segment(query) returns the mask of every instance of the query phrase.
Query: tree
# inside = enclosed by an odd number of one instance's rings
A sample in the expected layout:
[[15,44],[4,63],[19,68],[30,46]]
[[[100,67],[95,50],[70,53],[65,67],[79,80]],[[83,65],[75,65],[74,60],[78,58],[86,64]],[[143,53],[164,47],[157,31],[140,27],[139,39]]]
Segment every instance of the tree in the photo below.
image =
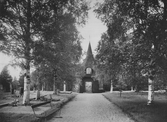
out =
[[[47,84],[51,83],[53,87],[53,81],[52,83],[53,76],[51,71],[45,64],[41,65],[42,64],[38,65],[38,67],[36,67],[35,72],[34,70],[31,74],[31,78],[32,82],[31,83],[33,88],[37,89],[36,99],[39,99],[40,97],[40,95],[41,85],[43,88],[46,83],[46,81],[50,82]],[[49,87],[51,87],[50,85]],[[48,88],[47,90],[49,90]]]
[[[25,82],[24,80],[25,86],[25,91],[23,99],[23,104],[29,104],[30,74],[30,66],[33,62],[39,56],[36,56],[37,48],[39,48],[41,44],[45,46],[45,50],[50,49],[50,56],[52,52],[49,47],[56,47],[55,43],[61,39],[64,38],[68,39],[69,38],[62,34],[67,30],[64,30],[67,25],[63,24],[62,18],[67,17],[71,18],[66,22],[72,22],[73,20],[73,24],[78,23],[84,22],[83,16],[85,18],[87,7],[85,2],[76,0],[75,1],[67,0],[55,0],[57,1],[51,0],[44,1],[32,0],[5,0],[2,4],[3,8],[3,12],[0,17],[1,28],[0,31],[6,40],[2,42],[2,47],[6,48],[5,52],[15,56],[21,60],[20,66],[25,70]],[[74,34],[70,36],[75,36]]]
[[18,82],[19,80],[19,85],[20,87],[24,87],[24,74],[20,74],[19,78]]
[[12,83],[13,89],[18,89],[19,83],[19,82],[16,77],[14,77]]
[[9,92],[10,91],[10,87],[12,80],[11,74],[10,76],[8,69],[7,70],[7,66],[5,66],[2,71],[0,75],[0,84],[2,85],[3,89],[5,92]]
[[122,70],[122,65],[123,65],[126,59],[126,52],[127,51],[123,50],[125,46],[125,43],[120,44],[122,43],[117,39],[113,39],[113,41],[108,34],[109,33],[104,33],[106,34],[103,34],[99,43],[97,50],[98,54],[97,52],[96,58],[98,61],[98,65],[99,70],[101,70],[104,75],[105,73],[104,77],[108,79],[104,79],[107,81],[109,80],[111,83],[111,91],[112,93],[113,86],[115,83],[113,82],[117,80],[114,79],[117,79],[117,74],[120,73],[121,68]]
[[[164,0],[135,0],[137,1],[129,0],[124,0],[122,1],[116,0],[112,1],[105,1],[103,4],[99,5],[98,9],[96,9],[96,11],[105,23],[107,24],[108,28],[108,33],[110,37],[110,38],[114,39],[115,38],[119,38],[119,36],[122,32],[122,38],[125,34],[126,36],[129,30],[133,33],[133,37],[132,42],[133,43],[136,50],[135,53],[139,55],[140,61],[137,61],[138,63],[143,65],[143,70],[147,70],[148,72],[148,78],[150,82],[150,86],[152,86],[152,82],[154,79],[155,71],[159,68],[157,67],[161,68],[165,73],[166,71],[166,63],[166,43],[167,35],[165,30],[167,29],[167,16],[166,14],[167,10],[167,2]],[[148,96],[149,96],[148,104],[152,103],[152,92],[149,92]],[[120,22],[119,26],[117,23],[119,23]]]

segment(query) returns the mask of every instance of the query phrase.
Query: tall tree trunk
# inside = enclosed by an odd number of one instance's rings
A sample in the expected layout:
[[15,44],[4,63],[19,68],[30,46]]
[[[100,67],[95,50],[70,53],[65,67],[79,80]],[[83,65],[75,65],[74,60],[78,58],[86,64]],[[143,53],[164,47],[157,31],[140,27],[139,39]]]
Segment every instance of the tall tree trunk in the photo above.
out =
[[12,83],[10,81],[10,90],[11,94],[14,94],[14,89]]
[[37,100],[40,99],[40,87],[39,78],[37,78],[37,91],[36,98]]
[[26,72],[24,78],[24,91],[23,100],[23,104],[25,105],[30,103],[30,99],[29,101],[30,97],[30,70],[31,54],[31,48],[30,46],[32,42],[31,38],[30,27],[31,29],[30,24],[31,26],[30,22],[31,24],[31,0],[28,0],[27,3],[27,16],[26,14],[27,19],[27,23],[25,33],[26,38],[25,39],[25,48],[26,46],[25,53],[25,68]]
[[57,93],[58,91],[56,81],[56,77],[54,77],[53,90],[53,94],[57,94],[55,95],[59,94]]
[[148,78],[148,100],[147,105],[151,105],[154,99],[154,89],[153,82],[153,78]]
[[26,72],[24,78],[24,90],[23,99],[23,103],[24,105],[29,104],[30,100],[29,101],[30,97],[30,69],[26,69]]
[[113,83],[111,79],[111,82],[110,93],[114,92],[113,91]]
[[58,95],[58,91],[59,93],[56,81],[57,77],[57,70],[55,69],[52,71],[54,72],[53,77],[54,75],[53,84],[53,94],[54,94]]

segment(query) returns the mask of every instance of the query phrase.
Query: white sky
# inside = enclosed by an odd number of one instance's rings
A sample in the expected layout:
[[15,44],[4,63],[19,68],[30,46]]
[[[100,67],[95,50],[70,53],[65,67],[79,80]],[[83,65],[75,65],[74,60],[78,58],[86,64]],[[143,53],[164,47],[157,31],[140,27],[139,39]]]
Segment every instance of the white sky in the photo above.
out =
[[0,54],[0,72],[4,66],[8,64],[11,59],[10,57],[1,53]]
[[[84,39],[81,40],[81,45],[83,49],[83,53],[87,51],[89,42],[91,43],[92,51],[94,55],[96,54],[95,50],[97,46],[98,42],[101,38],[101,34],[107,30],[107,27],[100,21],[102,20],[97,19],[95,13],[94,14],[93,9],[89,10],[87,23],[86,24],[84,27],[78,27],[78,29],[80,33]],[[12,59],[12,58],[1,53],[0,54],[0,73],[1,71],[5,65],[9,64],[9,63]],[[10,70],[11,75],[14,76],[18,76],[20,71],[19,69],[9,68]],[[92,7],[94,6],[96,2],[103,2],[103,0],[86,0],[92,3],[91,4],[90,6]],[[83,58],[85,57],[84,55]]]
[[[83,49],[83,52],[86,52],[87,51],[89,42],[91,43],[92,50],[95,55],[95,50],[98,44],[98,42],[101,38],[101,34],[107,30],[107,28],[101,21],[101,20],[96,18],[96,14],[93,12],[93,8],[90,10],[89,11],[88,16],[88,20],[85,26],[83,27],[78,28],[79,32],[80,32],[84,39],[82,40],[80,41],[82,41],[81,45]],[[91,6],[92,8],[94,6],[96,2],[101,2],[105,0],[86,0],[91,2]]]
[[[10,60],[11,62],[13,58],[6,55],[2,53],[0,53],[0,73],[4,67],[5,66],[9,64],[10,62]],[[8,66],[9,73],[10,73],[12,77],[14,77],[18,78],[20,73],[21,69],[12,67],[13,66]]]

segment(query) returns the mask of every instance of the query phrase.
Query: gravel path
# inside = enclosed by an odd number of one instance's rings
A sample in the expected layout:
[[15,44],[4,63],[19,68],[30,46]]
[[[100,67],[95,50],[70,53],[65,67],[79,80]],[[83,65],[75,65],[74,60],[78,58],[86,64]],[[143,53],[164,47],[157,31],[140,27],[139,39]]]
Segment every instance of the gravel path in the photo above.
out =
[[79,94],[70,102],[62,108],[61,113],[62,118],[57,118],[55,117],[60,115],[56,115],[48,122],[135,122],[132,120],[126,115],[116,106],[110,102],[100,94],[88,94],[84,93],[86,94]]

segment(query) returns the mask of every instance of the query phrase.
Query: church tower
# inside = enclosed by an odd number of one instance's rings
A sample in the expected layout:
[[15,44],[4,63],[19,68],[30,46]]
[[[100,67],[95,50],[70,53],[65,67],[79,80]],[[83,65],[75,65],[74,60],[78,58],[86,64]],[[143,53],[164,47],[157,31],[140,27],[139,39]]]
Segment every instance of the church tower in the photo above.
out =
[[86,57],[83,62],[82,67],[83,65],[84,75],[82,78],[82,82],[80,87],[80,91],[81,93],[86,92],[88,92],[93,93],[98,92],[98,82],[95,78],[94,75],[95,77],[95,61],[92,51],[91,45],[89,42],[89,44]]
[[93,66],[95,62],[94,57],[92,51],[91,45],[89,42],[89,44],[86,57],[83,63],[84,68],[88,68],[88,67],[93,69]]

